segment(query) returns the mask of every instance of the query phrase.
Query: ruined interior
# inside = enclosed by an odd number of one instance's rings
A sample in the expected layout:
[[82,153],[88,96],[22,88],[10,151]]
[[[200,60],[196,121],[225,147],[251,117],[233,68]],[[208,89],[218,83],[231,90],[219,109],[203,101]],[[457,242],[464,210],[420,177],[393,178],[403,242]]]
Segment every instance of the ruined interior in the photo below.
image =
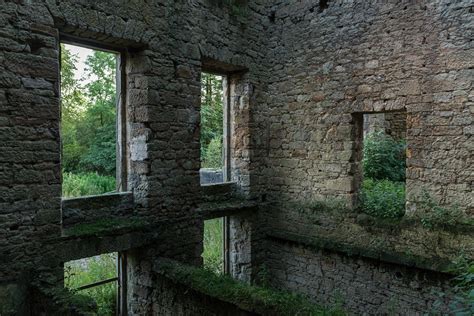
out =
[[[474,259],[474,154],[473,128],[474,98],[474,3],[470,0],[396,0],[378,1],[348,0],[291,1],[277,0],[155,0],[59,0],[0,0],[0,315],[90,315],[96,306],[64,288],[65,263],[102,254],[113,254],[118,266],[112,281],[117,283],[117,315],[237,315],[394,314],[452,313],[452,307],[472,312],[472,298],[458,293],[453,281],[457,274],[452,265],[461,261],[471,266]],[[116,142],[116,192],[102,195],[62,198],[61,113],[61,43],[111,51],[117,55]],[[406,143],[406,199],[402,216],[391,221],[360,210],[364,135],[377,128]],[[202,183],[200,136],[201,78],[203,71],[223,76],[223,164],[218,183]],[[223,218],[223,276],[207,275],[202,267],[204,221]]]

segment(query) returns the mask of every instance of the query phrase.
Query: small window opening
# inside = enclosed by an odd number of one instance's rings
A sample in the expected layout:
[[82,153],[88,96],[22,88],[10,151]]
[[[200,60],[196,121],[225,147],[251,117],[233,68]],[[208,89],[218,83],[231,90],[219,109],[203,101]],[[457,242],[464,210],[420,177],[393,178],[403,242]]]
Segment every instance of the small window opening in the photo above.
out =
[[95,302],[98,308],[97,315],[117,315],[117,309],[120,305],[119,303],[120,297],[118,294],[119,285],[118,268],[118,253],[108,253],[92,257],[66,262],[64,265],[64,281],[65,287],[78,294],[86,296]]
[[226,217],[217,218],[204,221],[204,230],[203,251],[202,255],[204,268],[217,274],[220,275],[227,273],[227,249],[226,245],[227,241],[226,234]]
[[360,202],[359,204],[363,212],[376,217],[391,219],[401,218],[405,213],[406,163],[406,111],[395,112],[373,113],[363,115],[363,143],[362,160],[363,180],[359,194]]
[[62,196],[66,198],[101,194],[116,191],[116,155],[117,133],[117,100],[119,95],[116,80],[119,53],[87,48],[79,46],[61,43],[61,154],[62,176]]
[[228,117],[225,112],[227,111],[227,104],[224,91],[227,81],[224,76],[203,72],[201,75],[201,107],[200,114],[201,118],[200,133],[201,158],[200,180],[201,184],[205,184],[220,183],[228,181],[227,176],[227,171],[228,165],[226,161],[227,144],[228,136],[226,131],[228,124],[223,117]]

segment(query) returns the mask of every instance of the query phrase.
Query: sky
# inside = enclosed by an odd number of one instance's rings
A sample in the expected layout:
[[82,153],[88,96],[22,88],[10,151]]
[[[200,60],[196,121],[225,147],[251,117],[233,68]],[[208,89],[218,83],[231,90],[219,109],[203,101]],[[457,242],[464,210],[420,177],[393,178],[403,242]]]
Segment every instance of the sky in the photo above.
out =
[[87,80],[87,77],[85,77],[85,70],[86,66],[85,63],[87,56],[92,55],[94,50],[74,45],[65,44],[65,46],[73,55],[77,55],[78,59],[76,66],[77,69],[74,74],[75,79],[79,80],[84,79],[86,84]]

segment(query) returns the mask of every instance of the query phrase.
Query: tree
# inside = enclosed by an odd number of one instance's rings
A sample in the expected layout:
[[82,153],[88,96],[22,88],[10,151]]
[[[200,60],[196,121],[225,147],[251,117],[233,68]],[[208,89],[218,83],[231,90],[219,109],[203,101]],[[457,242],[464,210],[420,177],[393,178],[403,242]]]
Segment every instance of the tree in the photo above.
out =
[[[222,167],[222,148],[223,126],[223,84],[222,77],[215,75],[206,73],[202,73],[201,80],[201,159],[203,166]],[[208,149],[212,146],[212,150]]]
[[77,69],[78,58],[62,44],[61,55],[61,93],[62,115],[62,155],[63,171],[76,173],[87,172],[96,172],[103,175],[114,176],[115,169],[116,117],[116,96],[115,77],[116,55],[100,51],[94,51],[86,60],[86,82],[83,84],[74,78],[74,74]]

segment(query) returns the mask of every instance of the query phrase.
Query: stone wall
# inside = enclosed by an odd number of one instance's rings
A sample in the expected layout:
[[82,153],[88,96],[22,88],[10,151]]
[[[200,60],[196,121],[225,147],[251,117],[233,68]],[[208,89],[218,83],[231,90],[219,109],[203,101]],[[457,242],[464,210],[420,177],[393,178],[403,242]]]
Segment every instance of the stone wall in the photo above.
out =
[[[97,45],[121,51],[125,60],[126,120],[126,134],[127,190],[133,192],[134,216],[149,223],[166,220],[171,234],[164,249],[155,250],[155,255],[165,255],[170,248],[178,252],[168,256],[194,264],[201,264],[202,240],[202,219],[197,207],[201,201],[199,177],[199,147],[200,74],[204,60],[249,69],[245,76],[245,85],[260,86],[264,42],[261,38],[261,11],[266,7],[259,1],[250,3],[245,10],[236,12],[233,7],[206,0],[192,1],[117,2],[113,1],[2,1],[0,12],[0,138],[2,145],[0,156],[0,285],[0,291],[13,288],[21,289],[32,280],[21,275],[33,276],[36,269],[55,271],[57,275],[61,274],[61,267],[54,258],[69,258],[58,246],[61,242],[61,207],[59,71],[59,43],[63,39],[93,46]],[[83,244],[78,240],[74,247],[82,253],[94,253],[93,244]],[[108,239],[133,240],[134,231]],[[111,241],[105,250],[112,251],[122,247]],[[72,219],[66,211],[65,224]]]
[[63,228],[77,224],[90,223],[107,220],[118,219],[125,220],[134,217],[134,207],[133,194],[130,192],[125,192],[121,193],[116,193],[93,196],[65,199],[62,200],[62,224]]
[[269,13],[269,41],[266,61],[269,68],[268,91],[260,97],[252,113],[253,125],[258,127],[258,133],[251,134],[255,164],[262,163],[253,176],[263,191],[273,195],[278,199],[312,199],[327,196],[338,196],[351,201],[357,191],[360,171],[360,158],[356,155],[357,147],[355,114],[402,110],[407,112],[408,169],[407,176],[409,210],[414,210],[416,201],[422,189],[426,189],[442,203],[459,203],[468,212],[472,212],[474,202],[472,192],[472,105],[472,70],[473,50],[470,45],[470,1],[376,1],[328,1],[328,8],[320,9],[317,2],[304,0],[297,4],[281,1]]
[[[431,310],[446,311],[448,306],[441,295],[449,288],[449,276],[428,271],[384,263],[377,260],[370,260],[359,257],[351,257],[322,250],[312,250],[290,243],[275,242],[269,243],[267,264],[270,272],[269,280],[276,286],[306,294],[319,304],[336,305],[341,304],[345,309],[357,314],[383,315],[399,313],[409,315],[427,312]],[[435,310],[435,303],[440,305]]]
[[[323,213],[316,219],[287,206],[283,202],[342,197],[349,204],[356,202],[361,173],[360,150],[362,114],[389,111],[406,111],[408,212],[413,214],[421,188],[429,191],[442,204],[458,203],[468,215],[473,213],[472,176],[474,169],[472,150],[472,84],[474,52],[471,46],[472,6],[469,0],[319,1],[247,1],[243,10],[220,1],[203,0],[189,1],[78,1],[1,1],[0,12],[0,254],[0,298],[11,299],[11,292],[18,293],[14,308],[24,308],[31,279],[50,275],[52,282],[61,283],[61,260],[117,250],[129,252],[129,305],[137,314],[148,308],[152,278],[149,267],[160,255],[196,265],[201,264],[203,215],[199,210],[203,199],[199,179],[200,158],[199,147],[200,73],[203,68],[228,72],[231,119],[231,177],[241,194],[258,202],[273,201],[276,206],[264,207],[256,214],[231,216],[233,275],[248,282],[256,272],[254,268],[268,258],[274,274],[280,268],[272,258],[280,251],[287,257],[288,279],[274,278],[276,286],[291,287],[287,279],[301,280],[294,289],[305,291],[301,271],[289,269],[299,261],[319,260],[321,269],[327,257],[340,263],[330,272],[380,270],[369,261],[350,262],[330,254],[293,251],[282,245],[267,247],[275,230],[309,238],[322,237],[361,248],[386,243],[398,254],[414,250],[423,257],[430,253],[422,236],[440,243],[434,249],[440,258],[451,259],[465,243],[468,255],[474,256],[470,242],[473,234],[405,228],[401,231],[406,239],[397,240],[397,227],[383,231],[361,224],[357,215],[327,216]],[[98,45],[121,51],[125,59],[126,133],[127,190],[133,192],[134,216],[150,225],[161,222],[151,234],[130,230],[86,238],[61,236],[61,195],[59,73],[59,43],[64,38],[92,46]],[[320,282],[315,275],[307,281],[307,289],[317,289],[331,300],[330,287],[347,281]],[[375,296],[385,293],[381,281],[390,275],[376,272],[371,280],[380,287]],[[421,307],[415,297],[412,303],[401,293],[405,305],[415,310]],[[410,284],[394,281],[398,289],[414,290]],[[348,306],[356,309],[364,303],[354,299]],[[344,232],[362,233],[356,239]]]
[[[472,86],[474,51],[471,44],[472,22],[472,4],[468,1],[415,1],[401,0],[379,1],[355,1],[335,0],[323,2],[305,0],[296,2],[276,1],[268,14],[269,36],[266,59],[269,74],[267,91],[258,95],[251,121],[256,133],[251,133],[252,163],[251,181],[253,192],[272,204],[260,208],[261,215],[270,228],[269,235],[278,234],[281,239],[324,241],[322,248],[337,244],[346,249],[365,249],[382,262],[395,257],[406,259],[401,264],[415,264],[414,256],[420,256],[422,261],[453,260],[463,248],[469,258],[473,260],[472,231],[425,229],[416,218],[408,225],[380,225],[355,212],[321,210],[317,207],[311,212],[302,211],[302,205],[318,201],[326,203],[342,200],[350,206],[356,204],[361,180],[362,118],[365,113],[406,112],[407,168],[407,217],[415,216],[421,192],[426,189],[440,204],[458,204],[472,219],[474,203],[472,176],[474,169],[472,149]],[[322,269],[327,261],[336,261],[331,253],[288,250],[287,246],[271,244],[267,260],[271,255],[270,272],[286,271],[284,276],[274,278],[274,285],[307,293],[315,299],[322,292],[325,300],[336,285],[346,291],[348,281],[359,279],[359,271],[379,269],[367,261],[345,262],[343,257],[336,257],[339,263],[328,269],[324,280],[307,269]],[[372,295],[387,305],[389,300],[382,300],[385,281],[392,282],[391,278],[400,267],[385,264],[386,273],[375,273],[366,279],[368,291],[380,286],[380,291]],[[403,297],[402,292],[415,293],[410,284],[393,280],[395,296],[399,294],[407,308],[420,311],[428,307],[415,298]],[[347,306],[357,312],[366,304],[365,297],[373,294],[361,290],[360,295],[347,294]],[[280,251],[285,262],[278,263]],[[311,261],[321,263],[310,268]]]

